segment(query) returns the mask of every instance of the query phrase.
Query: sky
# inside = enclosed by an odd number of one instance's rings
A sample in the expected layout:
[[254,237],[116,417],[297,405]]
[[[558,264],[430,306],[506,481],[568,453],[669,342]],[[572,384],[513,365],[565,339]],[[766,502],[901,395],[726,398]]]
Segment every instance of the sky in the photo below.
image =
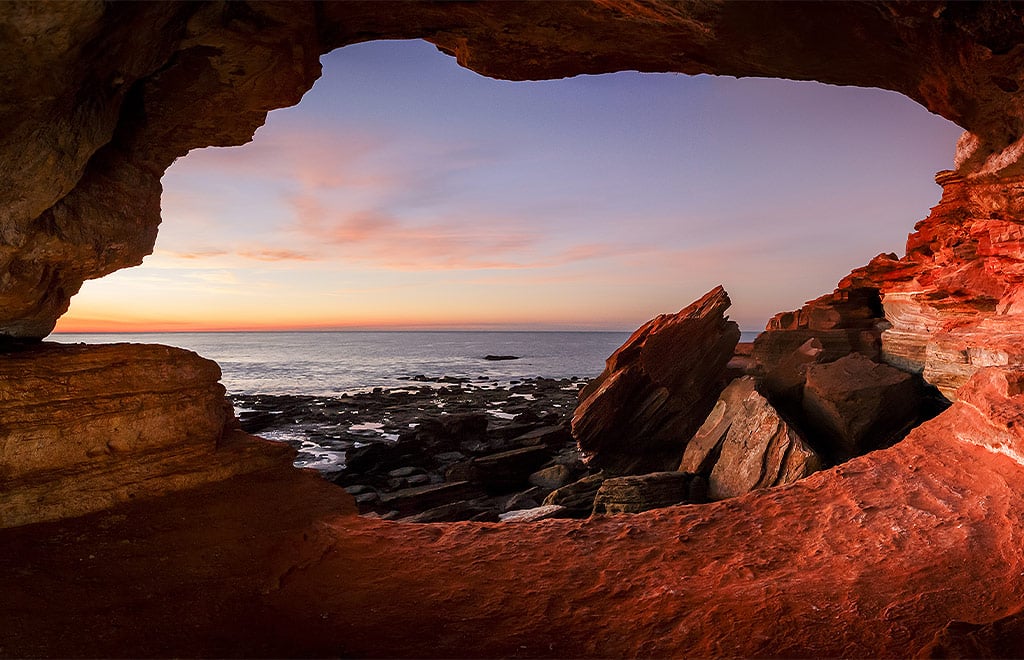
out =
[[295,107],[272,111],[249,145],[195,150],[171,166],[163,178],[162,223],[154,252],[142,264],[84,284],[57,331],[349,329],[632,330],[657,314],[677,311],[720,283],[734,301],[729,315],[745,330],[761,330],[769,317],[832,290],[843,276],[881,252],[903,254],[907,234],[940,198],[933,172],[950,167],[959,128],[894,92],[779,80],[627,72],[538,82],[495,81],[465,70],[424,41],[355,44],[323,56],[323,76]]

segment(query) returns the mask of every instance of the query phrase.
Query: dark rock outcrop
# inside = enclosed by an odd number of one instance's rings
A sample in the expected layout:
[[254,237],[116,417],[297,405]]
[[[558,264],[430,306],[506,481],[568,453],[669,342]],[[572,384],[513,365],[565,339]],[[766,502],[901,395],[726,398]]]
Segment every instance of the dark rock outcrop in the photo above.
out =
[[723,392],[710,415],[688,445],[678,469],[706,476],[708,480],[708,495],[712,500],[738,496],[757,489],[791,483],[821,469],[823,462],[816,452],[784,421],[770,404],[756,391],[753,377],[743,377],[730,384]]
[[683,503],[700,503],[706,501],[707,485],[703,477],[691,473],[677,472],[658,472],[640,475],[612,478],[604,480],[594,500],[594,514],[636,513]]
[[704,420],[723,386],[724,368],[732,356],[740,334],[737,325],[724,315],[731,302],[722,287],[717,287],[675,315],[660,315],[641,327],[608,359],[604,372],[579,393],[579,404],[572,419],[572,433],[586,462],[611,474],[624,475],[674,469],[678,465],[687,441]]
[[878,290],[867,287],[837,289],[832,293],[808,302],[798,311],[779,313],[769,321],[765,331],[755,339],[752,356],[765,372],[771,372],[809,340],[818,341],[822,351],[819,360],[825,362],[832,361],[855,351],[873,358],[878,356],[881,344],[881,334],[886,325]]
[[605,474],[599,473],[584,478],[554,490],[543,501],[543,505],[559,505],[565,508],[565,514],[570,517],[584,518],[590,515],[593,509],[593,504],[598,491],[605,478]]
[[840,462],[893,443],[920,421],[927,406],[919,382],[910,374],[884,364],[877,363],[855,353],[830,363],[811,365],[808,369],[802,404],[807,425],[814,431],[822,449],[833,462]]

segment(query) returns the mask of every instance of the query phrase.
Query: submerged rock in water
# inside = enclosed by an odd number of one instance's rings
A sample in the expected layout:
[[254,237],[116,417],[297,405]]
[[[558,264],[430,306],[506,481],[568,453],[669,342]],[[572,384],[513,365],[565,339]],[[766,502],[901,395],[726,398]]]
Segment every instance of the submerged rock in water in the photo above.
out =
[[723,314],[732,302],[720,285],[675,315],[660,315],[637,330],[607,361],[605,371],[580,392],[579,403],[572,421],[572,431],[586,462],[611,474],[623,475],[675,469],[681,459],[686,443],[707,416],[724,384],[723,375],[740,336],[738,325]]

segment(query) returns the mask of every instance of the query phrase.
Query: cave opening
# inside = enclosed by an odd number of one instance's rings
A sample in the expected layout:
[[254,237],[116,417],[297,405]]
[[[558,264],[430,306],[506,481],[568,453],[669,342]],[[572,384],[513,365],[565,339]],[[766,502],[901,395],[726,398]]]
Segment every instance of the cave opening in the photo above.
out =
[[[425,42],[375,42],[343,48],[324,57],[325,75],[298,107],[274,112],[249,146],[195,152],[171,168],[164,179],[164,227],[148,263],[87,285],[57,329],[149,330],[141,339],[191,348],[219,362],[247,430],[292,442],[308,457],[303,465],[337,466],[345,453],[423,427],[426,412],[450,413],[459,393],[473,386],[491,421],[545,428],[567,422],[579,387],[634,328],[659,313],[675,311],[715,284],[726,283],[747,341],[777,310],[798,308],[872,255],[902,245],[908,223],[936,199],[936,188],[923,173],[948,160],[958,128],[894,93],[787,81],[625,73],[529,83],[498,82],[465,70]],[[504,331],[518,336],[464,350],[465,362],[429,373],[428,358],[377,384],[367,368],[351,370],[361,381],[338,384],[339,357],[302,334],[273,359],[207,331],[276,331],[431,331]],[[555,382],[528,382],[527,361],[481,363],[489,354],[529,358],[530,347],[509,342],[549,340],[555,331],[590,331],[588,356],[577,372],[532,373]],[[396,464],[355,495],[449,481],[444,473]],[[368,345],[382,338],[364,335],[353,351],[364,358],[383,361],[404,349]],[[409,390],[401,413],[372,388]],[[459,429],[434,429],[475,438],[481,419],[466,417]],[[527,405],[542,395],[552,408]]]

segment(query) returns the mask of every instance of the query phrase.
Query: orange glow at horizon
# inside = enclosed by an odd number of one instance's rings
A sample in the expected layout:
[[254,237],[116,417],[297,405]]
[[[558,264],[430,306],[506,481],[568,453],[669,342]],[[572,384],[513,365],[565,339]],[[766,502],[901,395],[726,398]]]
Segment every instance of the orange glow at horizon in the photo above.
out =
[[745,330],[759,330],[773,314],[816,298],[873,255],[901,249],[913,220],[938,199],[939,190],[927,174],[947,163],[960,129],[895,93],[786,81],[623,73],[530,83],[497,82],[466,71],[425,42],[377,42],[346,47],[323,57],[324,75],[298,106],[274,111],[248,146],[196,150],[172,165],[163,177],[162,224],[154,253],[142,264],[86,283],[54,330],[62,333],[314,330],[632,330],[658,314],[676,312],[717,285],[724,285],[734,303],[729,315]]

